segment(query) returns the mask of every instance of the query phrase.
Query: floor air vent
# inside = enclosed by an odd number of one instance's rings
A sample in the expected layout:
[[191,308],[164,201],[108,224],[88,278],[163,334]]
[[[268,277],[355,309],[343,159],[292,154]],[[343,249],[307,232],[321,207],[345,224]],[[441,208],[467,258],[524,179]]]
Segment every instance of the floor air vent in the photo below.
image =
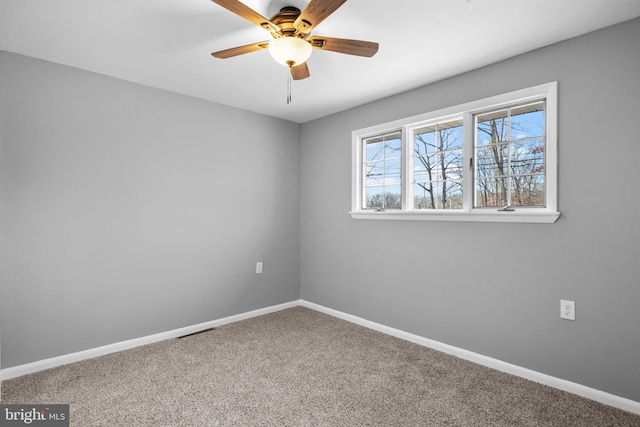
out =
[[192,336],[206,332],[211,331],[216,329],[217,328],[214,327],[210,328],[199,331],[181,336],[177,337],[177,339],[180,339]]

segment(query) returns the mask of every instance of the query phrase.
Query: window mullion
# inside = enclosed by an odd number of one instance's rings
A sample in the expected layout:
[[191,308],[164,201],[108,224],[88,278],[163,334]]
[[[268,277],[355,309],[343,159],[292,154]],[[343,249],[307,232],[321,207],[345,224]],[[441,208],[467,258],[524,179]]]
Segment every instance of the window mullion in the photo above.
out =
[[360,177],[361,182],[360,189],[361,189],[360,202],[361,208],[366,208],[366,200],[367,188],[366,190],[367,184],[366,173],[368,164],[365,156],[366,150],[366,139],[363,138],[360,145],[361,146],[361,150],[363,161],[361,164],[361,168]]
[[362,195],[364,192],[364,182],[363,171],[365,166],[364,164],[366,160],[363,155],[364,149],[363,151],[364,138],[354,135],[352,138],[352,175],[351,179],[352,183],[352,211],[361,211],[364,205],[362,199]]
[[558,111],[557,108],[557,88],[555,84],[548,90],[548,94],[545,104],[545,176],[546,198],[545,203],[547,208],[553,211],[557,210],[557,155],[557,125],[558,127],[557,118]]
[[401,193],[402,197],[401,201],[402,207],[401,211],[409,211],[413,210],[413,206],[412,187],[411,183],[413,179],[413,171],[411,166],[412,162],[412,150],[413,144],[412,137],[412,133],[408,127],[409,126],[403,126],[401,130],[401,162],[402,166],[401,171]]
[[474,131],[474,115],[468,111],[463,114],[463,177],[463,211],[470,212],[473,205],[473,196],[475,177],[475,156],[474,152],[475,148],[474,139],[475,132]]
[[387,167],[386,150],[387,136],[385,135],[382,139],[383,148],[382,149],[382,178],[382,208],[384,211],[387,207],[387,182],[386,177]]
[[512,197],[512,185],[514,184],[512,175],[511,162],[511,152],[513,148],[511,143],[513,142],[511,133],[512,125],[512,120],[511,116],[512,108],[507,108],[507,150],[506,169],[505,171],[507,187],[506,188],[506,203],[509,207],[513,204]]

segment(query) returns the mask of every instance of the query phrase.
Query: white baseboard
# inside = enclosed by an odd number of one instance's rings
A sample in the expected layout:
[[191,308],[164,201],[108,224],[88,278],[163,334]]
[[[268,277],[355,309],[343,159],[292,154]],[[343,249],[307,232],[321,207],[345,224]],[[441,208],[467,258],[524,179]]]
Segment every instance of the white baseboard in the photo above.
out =
[[517,376],[599,402],[616,408],[640,415],[640,402],[632,400],[595,389],[576,383],[548,375],[476,353],[396,329],[313,303],[300,299],[300,305],[353,323],[430,348],[503,372]]
[[164,340],[171,339],[212,328],[266,314],[297,306],[300,305],[298,301],[289,302],[264,308],[186,327],[138,338],[107,345],[95,348],[12,367],[0,370],[0,380],[5,380],[59,366],[92,358],[149,344]]
[[393,328],[301,299],[296,301],[285,303],[174,330],[112,344],[9,368],[0,370],[0,381],[79,361],[141,346],[164,340],[171,339],[219,326],[298,306],[302,306],[393,336],[482,365],[571,393],[617,408],[640,415],[640,402],[635,401],[525,368],[446,344]]

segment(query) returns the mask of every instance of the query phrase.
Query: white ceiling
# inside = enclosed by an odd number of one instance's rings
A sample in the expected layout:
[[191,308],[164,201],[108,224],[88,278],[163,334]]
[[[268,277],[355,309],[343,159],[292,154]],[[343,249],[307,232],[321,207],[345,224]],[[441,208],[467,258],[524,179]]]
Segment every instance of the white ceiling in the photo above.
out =
[[[301,123],[417,87],[559,41],[640,16],[640,0],[349,0],[312,32],[318,35],[380,42],[379,52],[372,58],[355,57],[332,52],[315,51],[308,62],[312,77],[292,83],[292,104],[286,104],[286,68],[276,63],[266,50],[227,59],[212,58],[210,52],[270,39],[268,32],[207,0],[0,0],[0,49],[50,61]],[[271,17],[282,7],[288,5],[304,9],[309,0],[244,0],[245,4],[264,16]]]

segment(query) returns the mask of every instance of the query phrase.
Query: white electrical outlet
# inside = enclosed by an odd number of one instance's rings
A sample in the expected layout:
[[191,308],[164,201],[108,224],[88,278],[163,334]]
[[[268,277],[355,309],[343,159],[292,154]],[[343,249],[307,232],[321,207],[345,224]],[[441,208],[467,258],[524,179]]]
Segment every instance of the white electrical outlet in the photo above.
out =
[[263,271],[263,263],[261,262],[257,262],[256,267],[256,274],[261,274]]
[[575,320],[575,302],[573,301],[565,300],[561,300],[560,303],[560,309],[561,307],[560,316],[563,319],[571,320]]

